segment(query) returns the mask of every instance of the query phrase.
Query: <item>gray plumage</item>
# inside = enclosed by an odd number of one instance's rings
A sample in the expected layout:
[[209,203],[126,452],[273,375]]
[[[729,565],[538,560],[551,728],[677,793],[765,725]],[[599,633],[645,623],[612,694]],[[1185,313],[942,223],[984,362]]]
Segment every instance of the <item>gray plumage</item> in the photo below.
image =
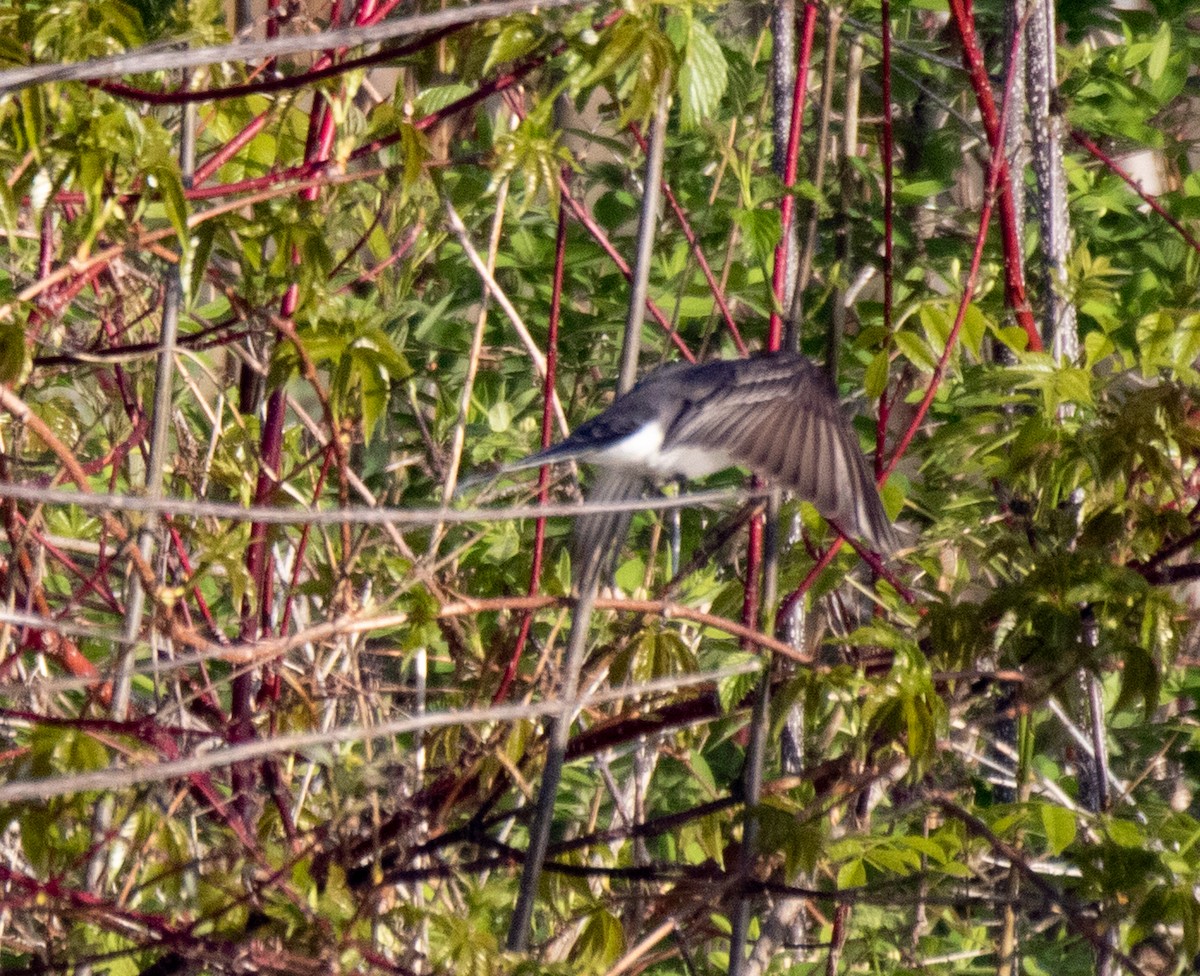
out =
[[[812,503],[826,517],[850,534],[864,539],[885,554],[897,548],[896,532],[885,512],[857,438],[824,371],[803,356],[785,351],[743,359],[716,360],[701,364],[673,364],[658,369],[559,444],[503,469],[501,473],[572,460],[599,465],[604,470],[587,497],[590,502],[622,500],[639,496],[648,483],[705,476],[736,464]],[[630,521],[630,513],[599,513],[578,518],[573,544],[576,555],[591,561],[623,537]]]

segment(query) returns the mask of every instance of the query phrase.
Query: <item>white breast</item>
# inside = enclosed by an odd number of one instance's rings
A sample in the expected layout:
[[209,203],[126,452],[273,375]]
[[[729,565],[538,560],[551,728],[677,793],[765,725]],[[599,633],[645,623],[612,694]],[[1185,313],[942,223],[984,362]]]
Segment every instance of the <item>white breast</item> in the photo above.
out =
[[631,469],[660,481],[677,477],[698,478],[730,467],[734,462],[724,454],[701,449],[691,445],[679,445],[663,449],[664,432],[660,424],[653,422],[644,426],[625,438],[595,452],[591,458],[613,467]]
[[622,439],[611,443],[593,453],[592,458],[611,467],[632,469],[651,472],[656,470],[662,446],[664,432],[662,426],[656,422],[651,422]]
[[693,445],[679,445],[663,451],[659,458],[659,474],[664,477],[676,477],[681,476],[690,479],[703,477],[731,467],[735,462],[722,452],[699,448]]

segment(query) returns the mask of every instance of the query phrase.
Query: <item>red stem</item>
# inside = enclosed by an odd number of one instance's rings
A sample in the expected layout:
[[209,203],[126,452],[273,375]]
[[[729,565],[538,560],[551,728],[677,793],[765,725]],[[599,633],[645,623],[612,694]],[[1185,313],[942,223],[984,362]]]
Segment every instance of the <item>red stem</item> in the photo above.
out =
[[[91,591],[105,604],[109,611],[119,614],[124,612],[121,605],[111,590],[106,577],[99,573],[86,574],[85,570],[66,553],[57,547],[30,523],[18,510],[14,516],[19,524],[39,546],[61,566],[80,580],[82,591]],[[70,603],[60,612],[68,613],[71,607],[80,605],[82,601],[81,590],[72,591]]]
[[[570,208],[573,215],[588,231],[627,279],[632,280],[632,272],[628,264],[584,206],[573,197],[566,182],[560,175],[559,186],[563,202]],[[685,359],[690,362],[695,362],[695,356],[682,340],[662,311],[651,299],[647,298],[646,304],[648,310],[657,323],[667,334]]]
[[[743,356],[747,355],[748,350],[730,310],[722,290],[713,273],[687,216],[665,177],[661,180],[661,189],[673,212],[697,260],[739,353]],[[637,124],[631,124],[630,130],[644,155],[649,150],[646,141]]]
[[772,284],[773,306],[768,328],[767,349],[773,351],[779,348],[782,336],[782,311],[788,259],[788,241],[795,208],[794,186],[797,178],[800,145],[806,96],[808,72],[810,65],[817,10],[817,4],[808,1],[804,8],[801,30],[801,44],[792,99],[792,110],[783,176],[784,192],[780,205],[781,237],[775,251]]
[[193,186],[187,189],[192,191],[210,178],[217,170],[245,147],[263,129],[269,117],[269,113],[264,111],[257,116],[237,134],[196,169],[193,180]]
[[145,415],[140,413],[130,413],[129,419],[133,424],[133,429],[129,436],[120,443],[111,448],[109,452],[102,457],[82,465],[85,474],[92,476],[111,466],[116,466],[122,464],[129,453],[134,447],[142,445],[148,428],[148,420]]
[[1081,132],[1074,130],[1069,134],[1074,141],[1127,183],[1130,188],[1177,232],[1193,250],[1200,252],[1200,241],[1183,226],[1179,221],[1166,211],[1156,198],[1144,190],[1138,181],[1114,159],[1103,151],[1099,146]]
[[[246,558],[249,575],[255,586],[258,603],[257,624],[252,614],[249,600],[243,604],[241,636],[244,641],[269,633],[273,591],[272,567],[267,557],[268,526],[254,522],[251,527],[251,539]],[[260,440],[260,465],[255,494],[255,504],[267,504],[280,479],[283,431],[286,409],[285,392],[280,387],[269,394]],[[335,132],[333,115],[325,98],[314,98],[309,117],[304,166],[309,167],[322,165],[328,160]],[[232,705],[230,739],[235,743],[253,738],[253,676],[249,670],[237,674],[232,681],[231,692]],[[236,764],[231,772],[235,809],[245,819],[250,809],[250,792],[255,785],[252,764]],[[280,317],[289,323],[296,311],[299,295],[298,285],[294,283],[287,288],[280,303]],[[356,11],[355,22],[361,24],[375,9],[374,0],[362,0]],[[319,191],[316,186],[301,190],[301,200],[314,201]],[[293,264],[300,264],[301,255],[294,249],[291,257]],[[340,434],[335,428],[328,431],[332,442]],[[331,62],[336,55],[330,51],[321,63]],[[336,9],[331,14],[334,20],[340,15]],[[344,538],[349,527],[343,527]]]
[[397,261],[401,260],[411,249],[419,238],[422,228],[422,224],[418,222],[409,232],[399,246],[383,261],[361,274],[357,279],[344,285],[339,289],[339,293],[344,293],[359,285],[372,281],[385,270]]
[[[188,555],[188,551],[178,530],[171,519],[167,519],[168,530],[176,556],[180,561],[180,568],[185,578],[190,578],[194,572]],[[220,640],[225,636],[218,626],[198,584],[192,586],[193,597],[201,614],[214,638]]]
[[[1001,205],[1006,198],[1011,202],[1011,195],[1001,191],[1000,181],[1007,172],[1007,166],[1004,160],[1004,129],[1007,118],[1007,104],[1012,90],[1010,85],[1005,91],[1003,111],[994,140],[989,140],[992,147],[987,186],[971,265],[953,324],[922,400],[917,410],[884,471],[881,483],[891,474],[903,456],[925,417],[945,373],[950,356],[957,341],[977,280],[993,209],[999,196]],[[1015,61],[1019,48],[1019,38],[1024,29],[1024,19],[1016,26],[1017,35],[1010,47],[1010,61],[1006,77],[1013,78]],[[1038,338],[1037,350],[1041,350],[1040,339],[1035,332],[1032,338]],[[952,8],[964,0],[951,0]]]
[[[554,427],[553,402],[554,398],[558,339],[565,264],[565,245],[567,233],[567,220],[566,209],[560,205],[558,215],[554,271],[546,353],[546,373],[543,385],[543,409],[541,429],[541,445],[544,450],[551,445]],[[496,704],[505,700],[516,674],[532,625],[534,611],[527,611],[523,618],[513,651],[491,703]],[[533,596],[538,593],[544,553],[546,519],[541,517],[536,520],[534,548],[528,595]],[[548,500],[550,468],[544,465],[539,471],[538,494],[540,503],[545,504]],[[561,179],[566,180],[569,173],[564,169]]]
[[[962,46],[962,59],[976,97],[992,156],[992,163],[999,192],[1000,225],[1004,258],[1003,263],[1006,301],[1028,338],[1028,347],[1032,352],[1043,349],[1040,334],[1028,303],[1022,271],[1022,239],[1020,215],[1016,213],[1011,186],[1011,177],[1001,138],[1005,120],[998,112],[974,24],[971,0],[949,0],[950,12],[959,33]],[[1021,41],[1019,34],[1013,41],[1011,50],[1017,50]],[[1022,18],[1020,24],[1022,30],[1026,18]]]

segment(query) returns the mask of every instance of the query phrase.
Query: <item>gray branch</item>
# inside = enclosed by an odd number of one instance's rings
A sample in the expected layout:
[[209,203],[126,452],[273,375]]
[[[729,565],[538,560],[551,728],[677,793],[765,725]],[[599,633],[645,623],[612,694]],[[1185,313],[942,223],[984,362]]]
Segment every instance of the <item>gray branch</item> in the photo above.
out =
[[242,41],[181,51],[174,40],[169,47],[157,44],[135,49],[122,54],[80,62],[37,65],[0,72],[0,97],[33,85],[57,81],[80,81],[100,79],[123,74],[140,74],[230,62],[253,62],[268,58],[342,47],[355,47],[397,39],[449,27],[534,11],[586,5],[579,0],[505,0],[505,2],[481,4],[391,20],[365,27],[351,27],[257,41]]

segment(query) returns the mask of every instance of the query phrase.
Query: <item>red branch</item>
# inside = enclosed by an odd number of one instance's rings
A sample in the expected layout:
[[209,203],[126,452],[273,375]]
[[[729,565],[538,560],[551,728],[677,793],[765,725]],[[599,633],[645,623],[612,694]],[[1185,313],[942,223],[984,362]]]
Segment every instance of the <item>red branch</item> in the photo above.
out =
[[1200,253],[1200,241],[1183,226],[1177,219],[1167,212],[1158,200],[1143,189],[1139,182],[1114,159],[1103,151],[1099,146],[1081,132],[1074,130],[1070,134],[1073,140],[1118,176],[1156,213],[1166,221],[1185,241],[1194,250]]
[[[673,212],[694,254],[733,339],[739,354],[746,356],[748,350],[730,310],[722,290],[713,273],[687,216],[665,177],[661,181],[661,189]],[[648,152],[648,145],[637,124],[631,124],[630,130],[643,153]]]
[[772,284],[773,306],[769,324],[767,343],[768,350],[778,350],[782,333],[781,311],[783,306],[788,254],[788,240],[795,207],[794,185],[797,177],[801,133],[817,8],[816,3],[805,3],[801,29],[802,39],[793,94],[789,133],[783,177],[784,193],[780,206],[782,234],[775,251]]
[[[565,263],[565,248],[567,232],[566,209],[560,206],[558,215],[555,256],[546,355],[546,371],[543,386],[543,411],[541,429],[541,445],[543,449],[549,447],[553,436],[554,420],[553,408],[557,359],[557,348]],[[512,654],[492,700],[494,705],[506,699],[531,629],[533,614],[531,609],[525,613]],[[538,592],[544,554],[545,530],[545,517],[536,520],[534,550],[528,590],[528,596],[535,596]],[[544,465],[539,472],[539,501],[544,505],[548,500],[550,468]],[[565,181],[569,173],[564,169],[562,177]]]
[[[891,474],[903,456],[924,419],[940,385],[965,318],[966,312],[976,285],[991,217],[998,196],[1002,206],[1005,199],[1011,203],[1011,195],[1000,191],[1000,181],[1008,171],[1004,161],[1004,129],[1007,118],[1007,105],[1012,86],[1005,91],[1004,111],[1001,116],[995,139],[991,140],[992,154],[989,166],[989,176],[971,265],[952,327],[921,402],[884,472],[883,481]],[[1011,52],[1007,77],[1012,78],[1019,44],[1015,38],[1010,47]],[[1040,339],[1035,331],[1031,336],[1031,348],[1041,350]],[[1024,19],[1016,27],[1017,32],[1024,31]],[[951,0],[952,8],[964,0]],[[1038,339],[1037,347],[1032,346],[1032,339]]]
[[235,136],[226,143],[195,170],[192,187],[185,188],[185,193],[195,192],[195,188],[207,181],[218,169],[232,158],[254,139],[265,126],[270,114],[265,111],[258,115]]
[[[998,112],[975,27],[971,0],[950,0],[950,13],[959,32],[962,48],[962,59],[973,88],[992,155],[991,165],[997,178],[988,182],[998,186],[1006,301],[1028,338],[1028,348],[1034,352],[1043,349],[1040,334],[1028,303],[1022,271],[1022,237],[1020,216],[1016,213],[1011,187],[1011,177],[1002,141],[1004,121]],[[1013,42],[1012,51],[1019,46],[1019,35]]]

